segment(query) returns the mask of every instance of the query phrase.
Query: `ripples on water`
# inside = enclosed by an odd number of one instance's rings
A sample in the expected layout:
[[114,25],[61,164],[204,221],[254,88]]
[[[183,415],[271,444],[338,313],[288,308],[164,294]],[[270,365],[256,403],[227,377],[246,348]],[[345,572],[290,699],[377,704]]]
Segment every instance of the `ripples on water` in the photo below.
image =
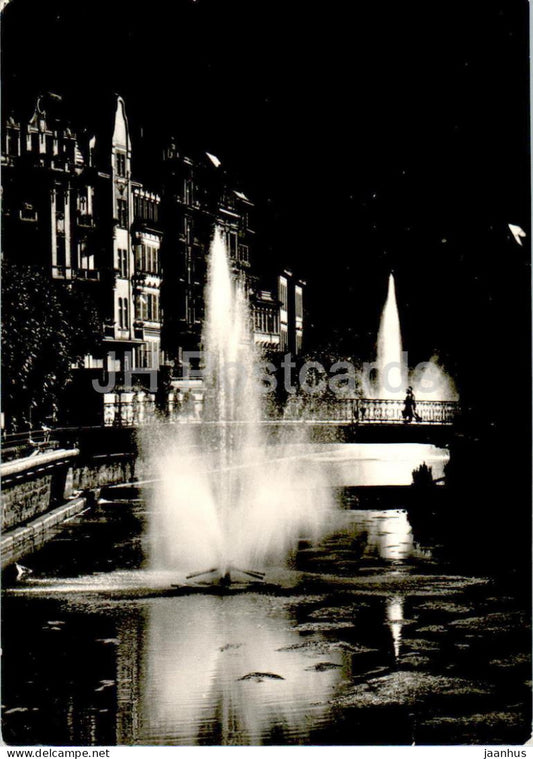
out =
[[[74,521],[39,553],[26,560],[34,572],[26,581],[6,590],[4,601],[3,666],[4,739],[10,744],[31,745],[143,744],[192,745],[481,743],[521,743],[529,737],[530,692],[528,620],[511,590],[495,586],[488,578],[462,575],[440,560],[427,539],[422,546],[404,508],[341,511],[334,532],[316,547],[303,543],[290,568],[270,568],[268,580],[280,583],[279,592],[168,597],[160,595],[177,576],[143,570],[145,506],[139,504],[107,504]],[[347,485],[348,447],[323,446],[318,454]],[[425,462],[437,467],[445,463],[445,453],[424,450]],[[351,466],[361,467],[361,457],[354,457]],[[413,450],[403,458],[411,467]]]

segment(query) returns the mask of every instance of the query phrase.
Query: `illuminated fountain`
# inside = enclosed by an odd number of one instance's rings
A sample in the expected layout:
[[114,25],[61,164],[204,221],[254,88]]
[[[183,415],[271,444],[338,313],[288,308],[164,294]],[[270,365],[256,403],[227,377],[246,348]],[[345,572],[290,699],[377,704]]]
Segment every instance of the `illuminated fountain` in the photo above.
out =
[[388,290],[386,300],[381,317],[378,335],[376,365],[377,363],[377,381],[375,387],[376,397],[386,399],[394,399],[405,394],[407,386],[407,371],[403,359],[402,338],[396,296],[394,276],[391,271],[388,282]]
[[401,400],[405,397],[408,386],[412,387],[416,396],[421,400],[450,401],[457,401],[457,394],[453,382],[434,357],[411,370],[407,365],[407,353],[404,354],[394,275],[391,271],[389,276],[387,296],[381,316],[377,341],[376,364],[377,375],[371,390],[371,396],[377,399],[392,400]]
[[322,469],[309,467],[294,437],[271,446],[261,420],[261,395],[257,372],[258,363],[250,333],[250,313],[243,285],[232,278],[227,250],[220,231],[216,230],[211,247],[206,298],[206,318],[203,340],[206,353],[204,410],[202,423],[163,425],[150,431],[143,447],[157,478],[151,494],[151,555],[153,569],[183,570],[226,583],[235,578],[262,580],[262,569],[269,564],[282,563],[290,551],[296,547],[299,538],[316,539],[328,523],[331,499]]

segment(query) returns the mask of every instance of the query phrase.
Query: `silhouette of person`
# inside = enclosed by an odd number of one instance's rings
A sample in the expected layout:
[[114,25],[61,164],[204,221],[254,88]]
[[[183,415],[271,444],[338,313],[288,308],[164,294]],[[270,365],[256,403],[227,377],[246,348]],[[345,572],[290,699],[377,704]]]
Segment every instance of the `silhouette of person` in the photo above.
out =
[[406,395],[404,403],[404,408],[402,413],[404,418],[404,423],[409,423],[413,421],[413,417],[416,421],[420,421],[420,418],[416,412],[416,400],[414,395],[413,388],[409,385]]

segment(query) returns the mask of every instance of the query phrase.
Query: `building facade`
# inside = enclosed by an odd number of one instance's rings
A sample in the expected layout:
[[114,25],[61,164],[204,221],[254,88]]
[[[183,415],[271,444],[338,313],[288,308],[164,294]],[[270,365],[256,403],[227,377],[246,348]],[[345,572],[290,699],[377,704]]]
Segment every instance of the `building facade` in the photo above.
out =
[[303,285],[289,272],[282,273],[271,290],[264,289],[253,274],[254,229],[252,219],[255,205],[240,188],[236,189],[216,156],[208,152],[192,157],[171,140],[166,144],[150,187],[132,173],[133,147],[124,98],[115,96],[96,125],[72,127],[59,96],[49,93],[40,96],[28,120],[9,115],[2,132],[3,257],[15,263],[39,266],[55,280],[85,292],[96,303],[101,324],[101,348],[86,358],[77,380],[83,385],[112,371],[124,387],[140,382],[154,390],[154,373],[170,378],[183,376],[183,352],[200,350],[209,246],[215,225],[223,230],[235,279],[249,296],[252,313],[251,332],[255,343],[264,350],[299,353],[302,347],[303,323],[302,301]]

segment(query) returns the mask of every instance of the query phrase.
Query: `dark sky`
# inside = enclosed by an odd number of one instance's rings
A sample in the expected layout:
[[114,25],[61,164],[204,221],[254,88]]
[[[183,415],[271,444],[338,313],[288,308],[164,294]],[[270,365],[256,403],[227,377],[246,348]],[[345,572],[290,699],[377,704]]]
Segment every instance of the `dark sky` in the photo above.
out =
[[[5,106],[31,112],[31,98],[41,89],[63,93],[81,113],[97,109],[105,94],[116,90],[124,95],[134,133],[174,133],[182,145],[218,153],[257,202],[258,254],[264,268],[290,264],[308,280],[309,332],[317,342],[334,344],[342,352],[370,359],[389,269],[395,267],[405,343],[417,362],[437,350],[463,383],[485,359],[492,367],[495,360],[513,362],[511,373],[528,376],[529,335],[529,183],[527,2],[514,0],[377,2],[281,0],[155,0],[142,4],[129,1],[13,0],[3,14],[3,69]],[[509,235],[508,222],[522,226],[528,234],[526,247],[520,248]]]

